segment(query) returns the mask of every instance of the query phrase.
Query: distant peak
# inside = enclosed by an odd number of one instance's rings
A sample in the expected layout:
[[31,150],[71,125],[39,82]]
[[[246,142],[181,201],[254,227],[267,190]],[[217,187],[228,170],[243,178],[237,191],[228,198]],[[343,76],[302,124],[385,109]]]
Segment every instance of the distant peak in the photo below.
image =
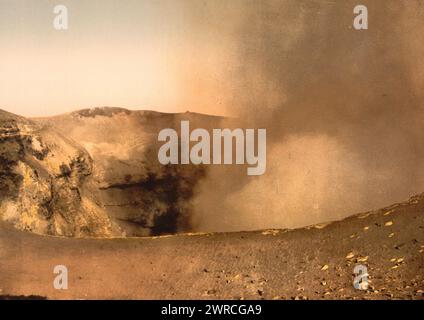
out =
[[26,118],[15,114],[7,111],[3,109],[0,109],[0,120],[3,121],[17,120],[27,122],[25,121],[29,121]]
[[122,113],[129,114],[132,112],[129,110],[124,108],[114,107],[97,107],[93,108],[88,108],[75,111],[70,114],[82,117],[91,117],[102,116],[111,117],[118,113]]

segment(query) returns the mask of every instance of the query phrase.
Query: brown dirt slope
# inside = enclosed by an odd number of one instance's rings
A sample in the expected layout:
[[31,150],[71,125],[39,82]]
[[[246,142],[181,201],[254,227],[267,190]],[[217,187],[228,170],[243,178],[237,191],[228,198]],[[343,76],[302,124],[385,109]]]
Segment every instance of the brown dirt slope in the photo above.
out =
[[[271,299],[387,299],[391,298],[410,299],[423,299],[424,277],[424,194],[412,198],[407,202],[376,211],[350,217],[342,221],[295,230],[273,230],[234,233],[181,235],[151,238],[106,239],[83,239],[50,237],[19,231],[2,223],[0,229],[0,294],[7,296],[27,296],[32,295],[56,299],[130,298],[135,299],[186,299],[190,298]],[[367,265],[371,283],[368,291],[355,290],[352,285],[355,264]],[[53,267],[60,264],[69,268],[69,290],[60,291],[53,289]]]

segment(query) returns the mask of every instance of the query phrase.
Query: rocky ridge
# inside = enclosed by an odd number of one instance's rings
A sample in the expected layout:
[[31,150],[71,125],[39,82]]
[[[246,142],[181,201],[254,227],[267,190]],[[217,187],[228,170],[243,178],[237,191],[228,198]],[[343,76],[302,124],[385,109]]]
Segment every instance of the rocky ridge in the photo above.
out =
[[219,122],[221,118],[190,113],[178,114],[166,114],[150,111],[131,111],[119,108],[86,109],[54,117],[28,119],[0,110],[0,218],[20,229],[42,234],[75,237],[106,237],[139,236],[172,233],[180,231],[190,231],[190,199],[194,194],[196,184],[205,173],[205,168],[200,166],[162,166],[157,163],[157,132],[166,127],[176,128],[181,119],[188,119],[195,125],[208,127]]

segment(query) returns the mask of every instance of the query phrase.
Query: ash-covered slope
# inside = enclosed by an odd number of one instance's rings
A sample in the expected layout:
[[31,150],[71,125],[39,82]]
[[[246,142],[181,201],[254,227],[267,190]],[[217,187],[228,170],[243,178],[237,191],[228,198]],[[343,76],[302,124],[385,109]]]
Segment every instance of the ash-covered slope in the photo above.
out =
[[[48,237],[20,231],[0,222],[0,297],[38,296],[50,299],[272,299],[424,299],[424,195],[412,197],[409,201],[379,210],[353,216],[341,221],[294,230],[273,230],[211,234],[193,234],[146,238],[116,239],[81,239]],[[356,290],[353,286],[353,269],[358,264],[366,266],[369,274],[369,286],[367,291]],[[69,271],[68,290],[55,290],[52,284],[57,275],[52,272],[56,265],[65,265]]]
[[218,125],[222,118],[191,113],[177,114],[167,114],[150,111],[131,111],[119,108],[97,108],[82,110],[54,117],[27,119],[0,110],[0,216],[2,220],[10,222],[20,229],[45,234],[81,237],[88,236],[133,236],[168,233],[190,230],[190,201],[197,183],[205,173],[205,168],[200,166],[161,166],[157,160],[157,136],[160,130],[166,128],[178,128],[181,120],[189,120],[192,127],[211,128]]

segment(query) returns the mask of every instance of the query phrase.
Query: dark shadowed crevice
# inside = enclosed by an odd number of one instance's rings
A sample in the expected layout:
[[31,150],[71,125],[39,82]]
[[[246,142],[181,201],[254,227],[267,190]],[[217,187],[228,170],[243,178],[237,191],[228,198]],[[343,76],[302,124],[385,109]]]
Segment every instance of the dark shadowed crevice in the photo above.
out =
[[[169,166],[163,166],[158,169],[147,169],[148,173],[146,177],[137,181],[131,181],[132,177],[126,176],[122,182],[109,185],[100,189],[105,191],[116,189],[125,195],[132,195],[136,194],[135,201],[129,203],[115,204],[116,207],[132,207],[139,208],[138,215],[121,220],[138,227],[150,229],[150,235],[161,235],[192,231],[191,221],[192,213],[191,201],[195,193],[195,189],[199,181],[205,176],[206,170],[205,166]],[[152,219],[145,217],[145,212],[155,212]]]

